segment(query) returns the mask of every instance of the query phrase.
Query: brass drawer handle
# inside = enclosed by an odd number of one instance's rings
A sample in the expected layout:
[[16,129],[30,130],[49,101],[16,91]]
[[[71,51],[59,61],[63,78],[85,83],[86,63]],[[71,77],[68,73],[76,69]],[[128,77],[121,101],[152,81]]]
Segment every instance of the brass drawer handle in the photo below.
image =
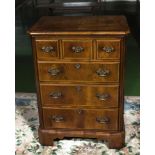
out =
[[41,48],[43,52],[48,53],[50,52],[54,52],[54,47],[50,46],[44,46]]
[[108,70],[103,69],[99,68],[96,72],[98,76],[103,77],[105,77],[109,75],[110,73],[110,71]]
[[80,46],[73,46],[72,49],[74,53],[82,53],[80,52],[84,51],[84,48]]
[[63,116],[59,115],[53,115],[51,118],[52,120],[58,123],[59,122],[63,122],[65,120]]
[[104,101],[110,98],[110,95],[107,93],[101,94],[97,93],[96,96],[99,100]]
[[49,94],[50,97],[54,99],[58,99],[62,97],[62,93],[60,92],[53,92]]
[[106,117],[98,117],[97,116],[96,121],[101,124],[106,124],[110,123],[110,118]]
[[48,73],[53,76],[56,76],[61,72],[60,69],[56,68],[50,68],[49,70],[48,68]]
[[110,53],[114,51],[114,48],[112,47],[103,47],[102,50],[107,53]]

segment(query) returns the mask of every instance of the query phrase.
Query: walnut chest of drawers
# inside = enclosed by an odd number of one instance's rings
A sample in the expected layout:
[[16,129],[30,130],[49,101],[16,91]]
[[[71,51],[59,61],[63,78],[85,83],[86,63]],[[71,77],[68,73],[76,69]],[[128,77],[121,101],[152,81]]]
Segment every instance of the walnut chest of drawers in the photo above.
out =
[[72,137],[95,138],[103,140],[108,144],[110,148],[120,148],[123,146],[125,137],[123,115],[124,94],[123,90],[124,68],[125,40],[125,36],[129,33],[129,29],[125,17],[121,16],[87,16],[75,17],[55,16],[47,17],[43,17],[34,25],[30,28],[28,32],[31,36],[34,57],[38,102],[40,124],[39,131],[39,139],[41,144],[46,145],[52,145],[54,139],[58,138],[61,139],[65,137]]

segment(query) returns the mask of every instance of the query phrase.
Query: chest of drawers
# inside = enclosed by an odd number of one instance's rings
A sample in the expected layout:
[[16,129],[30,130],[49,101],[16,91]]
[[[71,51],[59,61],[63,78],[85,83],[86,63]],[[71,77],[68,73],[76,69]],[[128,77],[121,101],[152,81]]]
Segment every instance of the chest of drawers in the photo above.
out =
[[37,92],[40,124],[39,131],[39,139],[41,144],[46,145],[52,145],[54,139],[58,138],[62,139],[65,137],[72,137],[95,138],[103,140],[108,144],[110,148],[121,148],[124,143],[125,134],[124,130],[123,113],[124,96],[123,92],[124,68],[125,40],[125,36],[129,33],[129,29],[125,17],[121,16],[93,16],[71,17],[60,17],[58,16],[52,17],[43,17],[29,29],[29,34],[31,35],[34,58]]

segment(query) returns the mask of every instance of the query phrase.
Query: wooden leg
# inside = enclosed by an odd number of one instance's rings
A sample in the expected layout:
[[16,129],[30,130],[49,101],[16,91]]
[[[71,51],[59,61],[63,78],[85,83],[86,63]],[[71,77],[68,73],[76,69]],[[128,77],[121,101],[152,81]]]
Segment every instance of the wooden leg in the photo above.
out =
[[110,135],[108,141],[108,147],[110,148],[114,148],[119,149],[123,147],[124,147],[125,135],[125,133],[123,132],[119,133],[118,133]]
[[51,134],[48,132],[47,132],[44,130],[39,129],[38,131],[39,137],[39,141],[42,145],[47,146],[52,146],[55,144],[53,142],[56,137],[55,137]]

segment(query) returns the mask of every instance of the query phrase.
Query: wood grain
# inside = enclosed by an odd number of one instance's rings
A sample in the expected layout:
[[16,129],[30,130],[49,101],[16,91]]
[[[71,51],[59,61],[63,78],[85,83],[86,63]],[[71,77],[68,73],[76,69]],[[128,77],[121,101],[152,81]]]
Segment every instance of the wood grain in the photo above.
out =
[[[124,16],[101,16],[67,17],[62,17],[56,16],[54,17],[43,17],[34,25],[30,28],[28,32],[31,36],[34,59],[38,103],[40,127],[39,128],[39,140],[42,145],[53,145],[53,140],[57,138],[62,139],[65,137],[72,137],[95,138],[103,140],[108,144],[109,148],[119,148],[123,147],[125,138],[123,113],[124,107],[124,75],[125,37],[129,32],[129,28]],[[78,47],[74,53],[75,47]]]
[[106,145],[107,144],[110,149],[116,148],[114,149],[120,149],[124,146],[125,132],[123,131],[115,131],[117,132],[110,131],[112,132],[108,131],[106,133],[106,131],[90,130],[81,130],[75,129],[77,130],[70,129],[66,130],[62,129],[49,129],[51,130],[43,129],[39,128],[39,140],[42,145],[51,146],[53,146],[53,143],[54,139],[59,138],[57,139],[62,139],[66,137],[75,137],[92,138],[96,138],[103,141]]
[[[70,60],[74,59],[75,60],[80,58],[83,59],[89,60],[91,59],[92,51],[92,40],[85,40],[81,39],[79,40],[75,39],[69,40],[65,39],[67,40],[62,40],[62,58],[67,59],[72,59]],[[78,53],[74,52],[72,48],[75,47],[80,47],[84,49],[82,51]]]
[[[35,40],[36,45],[37,55],[38,60],[47,60],[58,59],[59,57],[59,49],[58,40],[54,40],[50,39],[46,40],[44,39],[42,40]],[[42,50],[46,48],[51,48],[49,47],[53,48],[53,50],[49,50],[49,52],[47,51]]]
[[[119,80],[119,63],[103,63],[99,64],[95,63],[79,63],[81,62],[73,63],[52,63],[48,62],[50,63],[38,63],[39,75],[39,80],[42,81],[63,81],[61,82],[70,81],[76,81],[85,82],[89,81],[94,82],[118,82]],[[108,70],[109,72],[109,74],[107,76],[103,77],[99,75],[96,72],[99,70]],[[51,69],[53,70],[57,69],[60,71],[57,75],[53,76],[47,71]],[[74,66],[78,64],[80,64],[80,68],[78,69]]]
[[32,35],[57,35],[82,35],[80,34],[89,35],[95,35],[93,34],[102,35],[124,35],[129,33],[129,29],[127,24],[126,19],[124,16],[110,16],[107,15],[103,16],[78,16],[74,17],[70,16],[49,16],[43,17],[34,25],[29,29],[28,33]]
[[[122,40],[116,39],[103,39],[99,40],[96,40],[97,44],[97,54],[96,52],[97,56],[97,59],[104,59],[102,60],[107,59],[120,59],[120,41]],[[112,52],[107,52],[104,50],[102,49],[105,48],[111,48],[113,49]]]
[[[107,130],[110,131],[117,130],[118,124],[118,119],[117,121],[118,115],[118,110],[116,109],[103,109],[105,110],[97,109],[83,109],[79,108],[75,109],[68,108],[64,109],[48,108],[44,108],[43,111],[44,120],[45,128],[50,129],[50,128],[67,129],[65,128],[72,129],[81,128],[85,130],[86,129],[95,129],[93,128],[100,130],[99,129],[103,131]],[[99,119],[108,118],[110,122],[106,123],[101,123],[95,120],[98,118]],[[77,118],[81,117],[81,120],[83,120],[83,126],[77,126],[82,122],[77,122],[80,120]],[[51,118],[56,117],[58,118],[62,117],[64,119],[59,121]]]
[[[49,83],[47,84],[41,84],[40,87],[42,102],[42,106],[45,107],[56,107],[58,106],[63,108],[64,107],[69,107],[73,106],[74,107],[78,106],[90,108],[97,108],[97,106],[100,110],[101,108],[118,107],[118,100],[119,86],[117,85],[101,85],[95,86],[97,85],[91,85],[87,86],[74,84],[75,85],[70,85],[66,84],[66,85],[57,84],[56,86]],[[55,98],[49,94],[55,93],[59,93],[58,92],[62,95],[57,98]],[[102,96],[104,97],[107,93],[110,96],[106,98],[106,96],[105,96],[105,100],[102,100]],[[99,95],[101,96],[101,97],[96,96]]]

